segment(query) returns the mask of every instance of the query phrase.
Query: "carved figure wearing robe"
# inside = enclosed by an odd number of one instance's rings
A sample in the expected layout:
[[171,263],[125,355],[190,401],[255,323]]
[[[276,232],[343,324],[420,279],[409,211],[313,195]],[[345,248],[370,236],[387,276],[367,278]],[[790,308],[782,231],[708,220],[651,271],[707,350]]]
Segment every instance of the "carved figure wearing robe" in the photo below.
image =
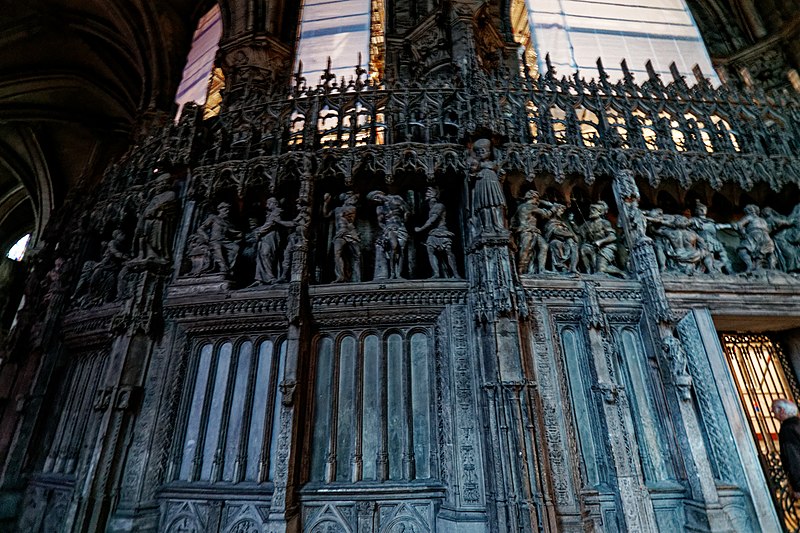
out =
[[722,272],[726,274],[733,274],[733,269],[724,246],[719,240],[717,236],[717,231],[723,229],[730,229],[732,225],[718,223],[707,216],[707,207],[698,200],[696,205],[690,226],[703,240],[705,248],[708,252],[711,258],[709,273]]
[[280,257],[282,242],[281,228],[294,227],[294,222],[281,220],[282,210],[278,200],[271,196],[266,203],[266,209],[265,222],[254,231],[257,241],[255,258],[256,262],[255,285],[276,283],[280,276],[279,268],[281,264]]
[[[546,208],[552,206],[550,202],[540,201],[540,194],[536,191],[530,190],[525,195],[524,200],[519,206],[512,220],[512,227],[517,237],[518,272],[522,275],[545,272],[548,250],[548,244],[538,226],[539,221],[550,217],[550,213]],[[536,260],[535,264],[531,264],[531,259],[535,256]]]
[[378,204],[376,211],[381,232],[376,242],[375,274],[374,279],[402,279],[402,271],[405,265],[406,247],[408,239],[408,231],[405,225],[410,213],[410,207],[401,196],[397,195],[386,194],[380,191],[372,191],[366,196],[369,200]]
[[123,249],[125,234],[120,230],[115,230],[112,235],[112,239],[105,244],[102,258],[99,262],[91,261],[85,262],[74,294],[81,305],[93,305],[113,300],[117,292],[117,284],[119,275],[125,261],[129,259],[128,255]]
[[759,207],[751,204],[744,208],[745,216],[731,226],[739,232],[741,239],[738,251],[739,256],[745,264],[747,273],[765,269],[775,269],[777,265],[777,258],[775,254],[775,244],[770,235],[769,223],[761,215]]
[[610,221],[604,218],[608,211],[608,206],[603,200],[589,206],[589,219],[580,226],[580,235],[583,241],[580,247],[581,262],[588,273],[604,273],[617,276],[624,276],[624,272],[616,266],[617,240],[617,235]]
[[178,209],[177,195],[172,188],[172,179],[170,173],[162,173],[156,180],[154,193],[148,202],[142,214],[137,229],[138,259],[150,259],[165,263],[171,260],[175,225]]
[[207,259],[200,263],[193,263],[192,274],[197,275],[217,271],[227,276],[231,273],[237,260],[240,247],[238,240],[242,238],[242,233],[235,229],[229,218],[231,204],[222,201],[217,208],[217,213],[208,216],[190,239],[189,244],[194,253],[205,251]]
[[566,209],[564,204],[554,203],[551,209],[544,230],[544,238],[548,243],[552,269],[557,272],[566,272],[577,273],[578,261],[578,237],[574,228],[569,222],[563,219]]
[[348,190],[339,197],[343,204],[335,209],[331,208],[332,198],[330,194],[326,193],[323,199],[323,217],[334,217],[336,232],[333,239],[333,248],[335,275],[334,283],[353,281],[354,282],[361,282],[361,237],[355,225],[357,214],[358,194]]
[[294,220],[290,223],[293,230],[289,236],[283,259],[281,281],[290,281],[292,269],[292,264],[295,254],[302,248],[306,242],[306,231],[309,221],[309,215],[306,206],[301,206],[300,210]]
[[666,224],[663,232],[668,246],[665,251],[666,253],[668,270],[676,271],[688,275],[704,271],[711,271],[713,267],[713,261],[705,246],[705,242],[690,226],[690,220],[682,215],[672,215],[668,224]]
[[672,221],[672,215],[668,215],[664,214],[662,209],[657,208],[642,212],[647,225],[647,235],[653,239],[655,252],[660,271],[667,271],[667,256],[666,252],[669,246],[667,234],[669,226]]
[[689,371],[689,363],[687,354],[680,340],[675,337],[672,333],[667,333],[662,339],[662,351],[669,365],[671,375],[674,383],[683,400],[689,400],[691,397],[691,390],[692,380]]
[[482,231],[495,233],[505,230],[506,202],[502,186],[502,174],[497,163],[491,159],[492,153],[492,143],[487,139],[479,139],[473,145],[473,156],[470,162],[470,170],[472,178],[475,182],[472,191],[472,203],[473,215],[479,218]]
[[425,243],[432,272],[432,278],[459,278],[455,257],[452,251],[452,242],[454,234],[447,229],[446,220],[446,208],[439,200],[439,190],[430,186],[425,193],[429,204],[429,213],[427,221],[420,227],[414,228],[417,233],[429,232]]
[[769,225],[772,237],[776,247],[777,263],[782,270],[789,273],[800,271],[800,205],[798,205],[789,216],[784,216],[778,213],[773,209],[768,207],[763,209],[762,212]]

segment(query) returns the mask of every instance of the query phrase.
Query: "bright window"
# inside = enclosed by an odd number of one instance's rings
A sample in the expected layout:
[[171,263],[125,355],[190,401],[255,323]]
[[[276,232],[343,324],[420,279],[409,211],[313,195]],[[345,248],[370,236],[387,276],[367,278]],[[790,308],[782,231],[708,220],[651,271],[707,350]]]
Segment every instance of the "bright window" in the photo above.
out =
[[26,234],[13,245],[7,254],[7,257],[13,260],[17,261],[21,261],[25,253],[31,234]]
[[356,65],[369,70],[370,77],[379,79],[382,75],[383,61],[383,0],[304,0],[300,25],[300,35],[296,61],[302,63],[303,74],[310,85],[316,84],[325,70],[329,59],[333,73],[339,78],[344,77],[348,79],[354,76]]
[[215,5],[206,15],[201,18],[193,37],[191,47],[183,73],[183,77],[178,89],[175,100],[179,107],[178,117],[185,104],[193,102],[203,106],[207,101],[211,109],[217,108],[217,115],[221,89],[224,85],[221,78],[221,70],[212,77],[215,56],[218,49],[222,31],[222,22],[219,6]]
[[622,78],[621,60],[626,58],[628,66],[640,82],[646,79],[645,63],[650,59],[655,70],[664,76],[664,82],[671,81],[669,66],[673,61],[690,84],[693,65],[697,64],[706,76],[719,83],[699,31],[684,0],[526,0],[540,69],[544,69],[545,56],[549,54],[553,64],[562,75],[579,70],[588,77],[596,77],[596,62],[598,57],[602,58],[604,66],[612,81]]

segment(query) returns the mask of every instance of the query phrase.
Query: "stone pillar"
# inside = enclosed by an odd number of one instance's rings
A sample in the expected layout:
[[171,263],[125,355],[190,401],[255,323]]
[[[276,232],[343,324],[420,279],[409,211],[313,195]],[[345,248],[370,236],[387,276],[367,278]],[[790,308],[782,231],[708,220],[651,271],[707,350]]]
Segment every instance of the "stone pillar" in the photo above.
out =
[[278,376],[281,401],[276,410],[280,420],[276,451],[277,457],[272,458],[276,463],[273,481],[274,489],[268,518],[269,530],[274,533],[300,531],[301,525],[296,491],[302,481],[300,477],[303,462],[302,445],[298,430],[309,391],[303,384],[298,383],[299,376],[307,375],[306,365],[310,359],[311,341],[308,307],[308,288],[310,277],[308,270],[308,215],[313,195],[314,176],[310,158],[305,160],[299,196],[297,200],[298,210],[297,224],[286,251],[291,257],[287,303],[288,332],[286,341],[287,345],[284,375]]
[[722,509],[706,447],[703,440],[699,417],[691,401],[691,378],[686,368],[685,350],[674,334],[676,318],[667,299],[656,256],[653,242],[646,234],[646,223],[639,207],[639,192],[632,172],[623,167],[616,170],[613,177],[613,188],[619,211],[619,217],[630,253],[630,266],[635,276],[642,284],[644,304],[644,321],[647,325],[652,347],[659,355],[658,360],[678,441],[683,449],[681,454],[688,479],[692,499],[685,502],[687,519],[686,528],[691,531],[733,531],[728,515]]
[[635,436],[632,414],[627,394],[616,371],[613,359],[617,356],[609,327],[599,303],[596,283],[588,281],[584,283],[586,297],[584,312],[584,318],[588,331],[589,348],[597,379],[598,392],[602,398],[603,413],[609,432],[609,444],[621,510],[628,531],[657,532],[654,508],[646,486]]
[[[138,258],[129,261],[127,266],[134,293],[115,320],[118,337],[113,341],[107,368],[98,390],[98,397],[104,397],[105,401],[98,405],[103,411],[98,431],[98,438],[91,453],[83,485],[76,488],[66,522],[65,531],[91,531],[105,529],[114,508],[121,498],[127,505],[136,505],[138,501],[130,501],[131,495],[119,494],[125,468],[141,468],[146,465],[135,462],[127,464],[131,457],[144,450],[131,449],[130,445],[140,408],[151,358],[162,328],[161,303],[166,281],[172,270],[169,262]],[[110,520],[111,531],[134,531],[139,529],[132,520]]]

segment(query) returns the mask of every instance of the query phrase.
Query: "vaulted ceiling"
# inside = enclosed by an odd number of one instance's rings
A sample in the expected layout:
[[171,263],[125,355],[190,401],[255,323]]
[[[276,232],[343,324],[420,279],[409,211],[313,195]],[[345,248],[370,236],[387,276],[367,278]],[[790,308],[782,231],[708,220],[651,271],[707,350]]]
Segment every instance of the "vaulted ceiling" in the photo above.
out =
[[82,179],[96,179],[110,157],[126,146],[133,127],[147,111],[169,110],[181,73],[196,22],[211,3],[188,0],[131,0],[110,2],[106,0],[38,0],[16,1],[0,0],[0,253],[28,230],[38,237],[53,208],[59,207],[69,188]]

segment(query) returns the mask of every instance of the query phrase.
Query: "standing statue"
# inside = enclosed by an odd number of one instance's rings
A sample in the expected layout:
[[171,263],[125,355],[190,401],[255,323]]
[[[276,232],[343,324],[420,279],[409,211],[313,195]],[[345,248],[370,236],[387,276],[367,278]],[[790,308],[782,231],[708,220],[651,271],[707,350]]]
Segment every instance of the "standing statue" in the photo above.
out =
[[350,281],[361,282],[361,239],[355,224],[357,214],[358,194],[348,190],[339,197],[343,204],[335,209],[331,209],[332,196],[326,192],[323,198],[323,216],[327,218],[332,216],[335,222],[336,232],[333,239],[333,247],[335,270],[336,277],[334,283]]
[[591,205],[589,209],[589,219],[582,224],[579,231],[583,242],[580,247],[581,262],[588,273],[604,273],[624,277],[624,272],[616,266],[617,240],[617,235],[610,221],[604,218],[608,211],[608,206],[603,200]]
[[[548,251],[548,243],[543,237],[538,225],[540,219],[544,220],[550,217],[550,213],[546,208],[554,205],[548,202],[540,201],[540,196],[537,191],[531,190],[525,194],[524,200],[519,206],[512,220],[512,226],[517,236],[518,260],[518,271],[521,276],[534,273],[544,273]],[[531,263],[531,258],[535,255],[536,259],[535,268]]]
[[281,281],[290,281],[294,257],[301,249],[307,241],[306,232],[310,219],[307,206],[301,205],[299,211],[294,220],[290,223],[293,230],[289,236],[283,259]]
[[137,229],[138,258],[165,263],[171,261],[175,223],[178,211],[178,203],[177,196],[172,187],[172,175],[166,172],[158,176],[155,181],[155,190],[142,213]]
[[115,230],[112,235],[112,239],[104,244],[103,258],[98,262],[92,261],[85,261],[74,295],[81,306],[97,305],[113,300],[116,295],[118,278],[124,262],[130,258],[123,248],[123,243],[126,235],[120,230]]
[[719,240],[717,236],[717,231],[723,229],[730,229],[732,225],[717,223],[712,219],[707,216],[708,207],[698,200],[696,204],[690,227],[700,236],[705,244],[705,248],[710,255],[711,260],[709,273],[722,272],[726,274],[733,274],[733,269],[724,246]]
[[692,382],[691,375],[689,371],[689,362],[687,354],[680,340],[670,332],[663,337],[661,347],[665,358],[668,363],[673,382],[678,390],[682,399],[687,400],[691,399],[691,388]]
[[569,221],[563,219],[566,209],[564,204],[554,203],[549,213],[549,217],[544,229],[544,238],[548,243],[551,260],[552,269],[557,272],[564,272],[577,273],[578,261],[578,237],[574,227]]
[[427,221],[420,227],[415,227],[415,232],[420,233],[428,231],[428,236],[425,243],[432,272],[432,278],[455,278],[460,279],[456,266],[455,258],[452,249],[452,241],[454,234],[447,229],[446,220],[446,208],[439,200],[439,189],[430,186],[426,191],[426,198],[429,204],[429,215]]
[[670,247],[668,235],[673,219],[673,215],[664,214],[662,208],[656,208],[647,211],[643,211],[643,217],[647,225],[647,235],[653,239],[654,248],[659,268],[662,272],[667,270],[667,249]]
[[739,256],[745,264],[745,271],[749,273],[766,269],[775,269],[777,265],[777,259],[775,253],[775,244],[770,235],[770,230],[768,222],[760,216],[760,210],[758,206],[750,204],[744,208],[745,217],[730,225],[739,232],[741,239],[738,251]]
[[281,227],[289,228],[294,226],[294,222],[281,220],[282,210],[278,200],[274,197],[269,197],[266,203],[266,211],[265,222],[254,231],[257,241],[255,258],[256,266],[255,281],[252,286],[256,286],[264,284],[273,284],[277,282],[280,276],[279,267],[281,263],[279,255],[281,250],[282,238],[280,231]]
[[769,226],[772,238],[776,248],[777,264],[783,271],[791,273],[800,270],[800,205],[798,205],[789,216],[783,216],[770,207],[763,208],[762,213]]
[[472,194],[472,204],[473,216],[477,216],[480,222],[482,232],[498,233],[505,230],[506,204],[502,186],[502,172],[496,162],[492,160],[492,145],[490,140],[484,138],[476,141],[473,146],[473,156],[470,162],[470,170],[472,178],[475,182]]
[[376,241],[375,274],[374,279],[401,279],[405,261],[406,247],[408,239],[408,232],[406,228],[406,222],[410,213],[410,208],[403,198],[398,195],[386,194],[380,191],[373,191],[367,194],[367,199],[378,204],[376,208],[378,223],[382,231]]
[[193,261],[191,275],[199,275],[216,271],[226,276],[230,275],[234,269],[240,247],[238,240],[242,238],[242,233],[235,228],[229,219],[231,205],[226,202],[221,202],[217,208],[217,213],[209,215],[198,228],[194,235],[189,239],[190,255],[196,257],[206,257],[200,262]]

